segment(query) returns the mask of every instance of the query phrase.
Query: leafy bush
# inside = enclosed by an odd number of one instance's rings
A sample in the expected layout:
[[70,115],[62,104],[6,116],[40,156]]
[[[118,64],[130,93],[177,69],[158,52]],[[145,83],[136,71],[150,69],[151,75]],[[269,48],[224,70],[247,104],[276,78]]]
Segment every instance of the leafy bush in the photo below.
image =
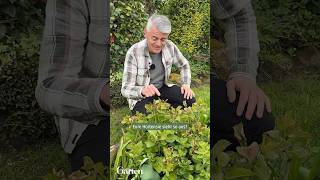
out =
[[242,146],[237,148],[237,152],[224,152],[224,149],[230,144],[228,141],[224,140],[219,141],[213,148],[213,154],[212,158],[213,166],[213,177],[218,180],[240,178],[251,178],[265,180],[272,179],[287,180],[285,179],[304,180],[311,180],[319,178],[319,174],[318,170],[320,163],[320,154],[319,147],[314,147],[310,146],[310,135],[297,127],[291,117],[287,115],[282,119],[278,120],[277,129],[265,133],[263,137],[263,141],[260,147],[257,143],[253,143],[249,146],[240,142],[245,142],[245,137],[241,123],[235,127],[235,134]]
[[0,43],[0,54],[1,58],[0,69],[1,74],[0,79],[0,114],[1,119],[0,132],[0,143],[5,146],[9,143],[17,147],[23,146],[31,142],[35,142],[40,138],[50,136],[55,133],[53,121],[49,117],[49,116],[40,110],[35,100],[34,93],[37,79],[38,59],[39,55],[40,37],[42,30],[41,26],[32,27],[32,32],[19,33],[21,34],[14,36],[7,34],[6,38],[2,39]]
[[256,17],[257,15],[257,22],[261,47],[260,58],[263,60],[272,61],[284,67],[288,67],[292,62],[292,57],[294,57],[297,50],[298,49],[304,46],[313,46],[320,47],[320,26],[319,22],[320,18],[320,5],[318,2],[311,0],[306,1],[284,0],[279,1],[257,0],[253,1]]
[[127,104],[127,102],[126,98],[121,95],[122,77],[122,73],[113,73],[110,78],[111,85],[110,88],[110,95],[113,108],[114,107],[120,107]]
[[43,22],[44,5],[41,1],[43,0],[32,1],[26,0],[2,0],[0,3],[0,40],[9,37],[15,37],[21,33],[19,32],[28,32],[32,31],[33,27],[38,26],[39,22]]
[[210,0],[171,0],[169,1],[163,1],[161,5],[156,5],[160,8],[159,13],[166,15],[170,18],[172,26],[172,32],[170,35],[170,39],[177,44],[180,49],[185,53],[187,53],[190,55],[201,53],[208,54],[209,48],[209,34],[210,4]]
[[48,115],[42,112],[35,101],[34,90],[36,85],[39,51],[44,15],[44,4],[39,1],[15,0],[5,0],[0,2],[0,70],[1,74],[0,79],[0,117],[1,121],[0,130],[0,140],[1,146],[5,147],[9,144],[19,148],[31,142],[35,142],[40,138],[44,138],[50,136],[55,133],[54,124]]
[[111,13],[110,24],[111,32],[115,38],[115,42],[111,46],[111,69],[114,71],[121,71],[123,68],[124,58],[127,51],[133,44],[140,41],[143,37],[143,31],[146,24],[147,19],[147,15],[141,0],[112,0],[110,7]]
[[105,180],[109,180],[109,175],[108,168],[105,167],[101,162],[97,163],[94,163],[92,159],[90,157],[86,156],[84,158],[84,164],[81,168],[81,170],[78,170],[68,175],[63,170],[59,170],[53,169],[53,171],[47,174],[43,179],[46,180],[59,180],[63,179],[70,180],[85,180],[92,179]]
[[[182,109],[180,108],[171,108],[169,104],[159,100],[151,104],[146,106],[147,110],[150,114],[146,115],[138,114],[135,116],[125,118],[122,122],[125,127],[123,130],[124,132],[111,173],[117,178],[117,167],[129,167],[138,170],[143,163],[148,167],[148,173],[155,171],[158,175],[163,176],[162,179],[191,179],[210,179],[210,150],[209,137],[210,133],[209,124],[209,107],[203,105],[200,99],[199,101],[191,107]],[[187,123],[190,129],[184,130],[138,130],[131,127],[136,123]],[[125,176],[126,179],[133,177]]]

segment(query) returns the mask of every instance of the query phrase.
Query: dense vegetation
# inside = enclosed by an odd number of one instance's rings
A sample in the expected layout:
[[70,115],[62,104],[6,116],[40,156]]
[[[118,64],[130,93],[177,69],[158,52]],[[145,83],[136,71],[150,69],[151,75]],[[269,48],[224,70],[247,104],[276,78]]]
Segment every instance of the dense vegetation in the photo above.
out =
[[42,31],[44,20],[44,5],[41,1],[18,0],[4,0],[0,2],[0,92],[0,117],[1,121],[0,130],[0,147],[10,143],[16,147],[20,147],[30,142],[35,142],[54,133],[53,121],[44,113],[40,110],[35,100],[34,91],[37,79],[37,74],[39,51]]
[[[34,97],[34,90],[36,85],[40,43],[44,21],[44,0],[0,0],[0,7],[0,122],[0,148],[10,144],[20,147],[30,142],[36,142],[55,133],[53,122],[50,117],[39,109]],[[209,30],[208,23],[208,6],[199,4],[206,1],[195,1],[177,0],[167,1],[155,0],[155,7],[143,7],[144,0],[112,0],[112,15],[110,24],[115,40],[112,46],[112,72],[116,72],[116,84],[120,83],[118,71],[122,70],[123,57],[128,47],[142,38],[147,15],[152,10],[166,14],[173,20],[173,33],[171,38],[184,52],[186,57],[190,58],[194,73],[206,74],[208,62],[196,61],[198,54],[206,54],[209,46],[206,40]],[[299,55],[299,51],[305,47],[314,47],[319,49],[320,32],[320,5],[318,1],[314,0],[299,1],[293,0],[278,0],[274,1],[262,0],[254,0],[253,2],[257,19],[261,49],[260,59],[263,70],[272,75],[274,64],[284,72],[290,70]],[[318,126],[306,126],[307,130],[318,132]],[[311,117],[303,122],[307,124],[311,122],[317,125]],[[171,2],[178,4],[183,8],[177,10],[177,6],[171,6]],[[266,70],[268,62],[272,62],[272,68]],[[295,91],[291,87],[283,91]],[[312,100],[316,95],[311,96],[305,96]],[[190,12],[197,12],[190,14],[186,12],[189,8]],[[120,99],[120,105],[126,101]],[[276,95],[278,100],[283,95]],[[188,26],[183,28],[185,21]],[[114,96],[119,98],[119,92]],[[276,108],[280,102],[275,104]],[[296,112],[302,108],[298,107]],[[118,90],[118,87],[111,87]],[[282,106],[287,107],[288,103]],[[196,6],[200,8],[198,12]]]

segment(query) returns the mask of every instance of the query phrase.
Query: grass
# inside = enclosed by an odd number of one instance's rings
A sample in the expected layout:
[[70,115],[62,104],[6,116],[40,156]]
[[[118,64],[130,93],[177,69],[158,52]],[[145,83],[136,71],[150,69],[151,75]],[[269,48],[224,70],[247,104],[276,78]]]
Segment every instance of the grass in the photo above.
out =
[[116,109],[112,110],[111,109],[110,133],[110,143],[111,145],[116,144],[120,142],[121,135],[122,133],[121,126],[121,122],[124,116],[125,117],[126,115],[130,115],[130,111],[128,106],[127,106]]
[[320,145],[320,86],[319,79],[315,78],[300,78],[298,79],[291,79],[280,82],[275,82],[265,83],[261,86],[270,99],[272,104],[272,111],[277,119],[281,118],[284,116],[289,116],[293,118],[303,129],[311,134],[313,138],[313,143],[316,145]]
[[67,155],[63,151],[58,140],[56,139],[49,142],[42,142],[38,144],[31,147],[27,147],[19,151],[13,149],[8,152],[0,154],[0,175],[1,179],[10,180],[15,180],[19,179],[30,180],[40,179],[54,168],[58,169],[62,169],[67,172],[69,172],[69,164],[67,160]]

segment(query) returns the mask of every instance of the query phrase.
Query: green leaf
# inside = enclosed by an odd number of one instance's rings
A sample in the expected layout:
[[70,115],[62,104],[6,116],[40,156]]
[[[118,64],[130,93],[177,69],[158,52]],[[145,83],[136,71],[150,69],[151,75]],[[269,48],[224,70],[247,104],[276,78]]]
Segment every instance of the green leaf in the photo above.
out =
[[288,178],[290,180],[296,180],[300,179],[299,176],[299,171],[301,164],[302,166],[302,162],[299,158],[295,158],[291,160],[289,165]]
[[317,176],[318,174],[319,176],[320,159],[320,153],[318,153],[313,163],[312,162],[312,166],[308,177],[307,180],[314,180]]
[[146,163],[149,159],[150,158],[146,158],[142,160],[140,164],[140,169],[142,165]]
[[271,171],[266,162],[263,156],[262,155],[258,155],[257,160],[253,168],[254,172],[255,172],[257,177],[258,177],[262,180],[269,180],[271,176]]
[[250,146],[244,147],[236,147],[237,152],[241,155],[243,156],[250,161],[251,161],[255,160],[259,152],[259,145],[255,142],[253,142]]
[[229,169],[225,174],[225,178],[226,180],[238,178],[245,177],[251,177],[255,175],[256,174],[251,171],[251,170],[244,168],[232,167],[234,168]]
[[239,141],[241,146],[245,146],[247,145],[246,141],[247,142],[244,132],[243,124],[241,123],[236,124],[238,125],[233,126],[234,131],[234,135],[238,140]]
[[223,152],[219,154],[217,158],[218,158],[218,162],[219,164],[222,168],[226,166],[228,166],[226,165],[230,162],[230,158],[229,155]]
[[213,150],[213,156],[216,157],[217,157],[217,155],[223,152],[231,143],[229,141],[225,140],[221,140],[219,141],[214,145]]
[[145,164],[141,167],[142,173],[140,176],[141,180],[160,180],[160,178],[159,174],[155,171],[154,171],[153,167],[149,164]]
[[154,146],[155,145],[154,141],[148,140],[145,142],[146,147],[149,148]]

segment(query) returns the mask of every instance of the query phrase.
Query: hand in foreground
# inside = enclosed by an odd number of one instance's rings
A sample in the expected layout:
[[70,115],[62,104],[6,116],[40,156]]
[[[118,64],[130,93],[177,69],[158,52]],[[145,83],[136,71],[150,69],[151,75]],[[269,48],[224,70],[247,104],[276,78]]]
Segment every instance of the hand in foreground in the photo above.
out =
[[141,94],[145,97],[151,97],[155,95],[160,96],[160,93],[158,89],[152,84],[145,86],[143,89]]
[[270,102],[268,98],[264,93],[256,84],[252,79],[245,77],[234,77],[227,81],[227,94],[229,102],[232,103],[236,100],[236,91],[239,91],[240,93],[239,101],[236,112],[238,116],[241,116],[245,108],[245,107],[247,103],[247,108],[245,114],[246,119],[251,120],[253,113],[257,106],[256,116],[259,118],[262,118],[264,110],[264,107],[266,107],[267,112],[271,113],[271,106]]
[[181,88],[181,94],[184,94],[184,98],[187,99],[192,99],[192,98],[194,95],[193,90],[192,92],[191,88],[186,85],[182,85]]

